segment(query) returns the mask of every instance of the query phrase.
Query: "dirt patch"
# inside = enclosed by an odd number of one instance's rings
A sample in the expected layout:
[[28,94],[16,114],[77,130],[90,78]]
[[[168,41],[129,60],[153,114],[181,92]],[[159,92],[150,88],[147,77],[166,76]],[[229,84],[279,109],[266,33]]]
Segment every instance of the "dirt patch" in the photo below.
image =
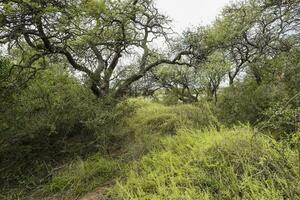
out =
[[79,200],[107,200],[106,196],[105,195],[106,191],[108,187],[100,187],[98,188],[97,188],[92,192],[86,194],[78,199]]

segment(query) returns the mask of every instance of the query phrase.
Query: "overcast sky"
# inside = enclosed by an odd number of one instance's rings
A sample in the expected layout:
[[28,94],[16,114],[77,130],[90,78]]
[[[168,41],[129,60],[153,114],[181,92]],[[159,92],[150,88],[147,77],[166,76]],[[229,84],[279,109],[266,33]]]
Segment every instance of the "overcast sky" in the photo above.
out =
[[159,8],[161,12],[171,17],[174,21],[174,31],[181,32],[187,28],[191,26],[206,25],[210,24],[221,11],[224,6],[233,1],[231,0],[156,0],[157,7]]

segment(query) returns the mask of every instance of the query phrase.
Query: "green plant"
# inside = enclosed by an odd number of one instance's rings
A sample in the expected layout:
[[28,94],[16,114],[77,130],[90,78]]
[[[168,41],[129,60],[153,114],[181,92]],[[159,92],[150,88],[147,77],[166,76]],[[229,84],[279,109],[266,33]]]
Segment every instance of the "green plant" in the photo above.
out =
[[50,182],[46,184],[43,188],[43,192],[47,194],[54,193],[61,193],[68,192],[76,195],[84,193],[92,190],[99,186],[105,184],[121,173],[122,164],[109,158],[105,158],[99,155],[95,155],[85,160],[79,160],[70,164],[62,170],[61,170],[54,174],[54,175]]
[[[219,128],[219,123],[207,104],[197,104],[193,105],[185,104],[180,104],[171,106],[167,106],[142,99],[130,99],[128,104],[133,104],[136,106],[136,110],[134,114],[126,119],[126,126],[122,126],[123,129],[127,130],[128,135],[128,140],[122,148],[124,153],[121,157],[126,160],[134,159],[138,159],[152,150],[161,145],[160,139],[172,135],[176,135],[178,130],[185,128],[186,129],[191,129],[195,128],[200,129],[215,128]],[[123,137],[123,141],[127,137]]]
[[189,104],[181,104],[170,106],[166,106],[158,103],[154,103],[149,101],[143,100],[131,100],[137,104],[139,108],[134,115],[130,118],[128,123],[131,129],[133,129],[136,134],[156,134],[156,133],[168,135],[172,135],[176,134],[176,131],[182,128],[194,128],[203,129],[211,127],[217,127],[219,123],[207,104],[197,104],[193,105]]
[[165,138],[162,142],[162,146],[146,156],[144,156],[140,162],[135,163],[125,179],[119,181],[109,192],[109,198],[115,199],[203,199],[280,199],[284,198],[297,199],[300,194],[299,188],[300,184],[299,177],[297,173],[297,155],[293,150],[286,148],[283,150],[281,143],[277,142],[270,138],[260,135],[254,136],[249,128],[245,127],[231,130],[223,130],[222,132],[210,131],[192,131],[182,130],[177,136]]
[[[298,116],[300,112],[300,109],[298,105],[299,99],[300,93],[299,93],[292,99],[283,99],[279,101],[275,102],[275,103],[263,112],[264,118],[257,126],[258,129],[266,131],[266,130],[271,131],[272,134],[280,138],[283,138],[292,134],[293,133],[297,132],[297,131],[299,127],[299,121]],[[296,100],[296,103],[293,103],[292,100]]]
[[[85,151],[87,140],[91,139],[92,135],[87,132],[83,122],[87,120],[90,116],[90,112],[97,106],[97,102],[87,88],[81,84],[66,71],[52,64],[48,69],[43,71],[43,73],[37,73],[35,79],[28,82],[26,87],[17,92],[13,92],[9,101],[5,99],[0,102],[1,111],[0,120],[0,130],[1,134],[0,141],[1,145],[0,152],[1,161],[0,166],[0,178],[1,184],[0,188],[16,187],[20,184],[27,189],[39,184],[40,179],[46,176],[51,165],[56,165],[66,158],[65,155],[68,155],[68,159],[74,158],[74,154],[78,154]],[[75,141],[84,131],[85,135],[80,140],[81,144],[80,148],[73,148]]]
[[219,96],[219,101],[216,107],[215,113],[221,123],[230,126],[236,125],[240,123],[247,123],[254,124],[263,119],[263,112],[267,109],[271,107],[275,102],[287,97],[286,87],[282,84],[274,83],[258,85],[254,82],[249,80],[244,82],[236,84],[228,88],[224,88],[221,92]]

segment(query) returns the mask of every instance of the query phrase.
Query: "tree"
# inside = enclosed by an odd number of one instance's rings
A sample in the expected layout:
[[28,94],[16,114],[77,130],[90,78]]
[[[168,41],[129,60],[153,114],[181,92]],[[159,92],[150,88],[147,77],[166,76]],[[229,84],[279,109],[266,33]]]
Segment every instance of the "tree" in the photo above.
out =
[[155,88],[159,89],[163,88],[167,95],[171,95],[182,102],[188,103],[192,102],[196,102],[202,97],[207,96],[209,100],[213,100],[217,101],[217,93],[221,83],[225,78],[225,76],[230,68],[230,64],[223,53],[219,51],[216,51],[207,56],[206,60],[201,62],[197,64],[195,63],[192,67],[182,66],[165,65],[156,70],[152,74],[152,81],[156,82]]
[[207,92],[209,99],[214,99],[215,103],[217,102],[217,93],[221,83],[224,79],[225,76],[229,69],[230,65],[228,61],[222,52],[217,52],[217,51],[210,55],[202,68],[202,73],[200,71],[200,75],[201,73],[202,75],[202,79],[206,86],[207,84]]
[[[0,4],[0,43],[7,45],[9,49],[18,48],[22,53],[21,59],[14,63],[13,68],[30,68],[36,62],[42,59],[65,60],[76,70],[86,75],[91,80],[91,88],[94,94],[99,97],[110,95],[117,97],[125,95],[131,84],[142,78],[150,70],[162,64],[178,64],[182,57],[191,53],[190,48],[180,49],[175,56],[165,55],[154,48],[152,44],[159,39],[169,42],[168,33],[171,31],[167,17],[159,13],[152,0],[127,0],[123,1],[105,0],[66,0],[62,1],[54,0],[3,0]],[[123,75],[130,69],[131,73]]]
[[159,87],[157,88],[163,88],[165,93],[166,93],[167,97],[173,97],[175,101],[180,101],[186,103],[197,102],[201,94],[205,91],[205,87],[200,80],[201,78],[199,72],[201,71],[195,68],[196,67],[178,66],[165,65],[152,73],[153,80],[156,82]]
[[206,33],[206,44],[214,47],[226,53],[226,55],[232,63],[231,69],[228,73],[229,82],[232,85],[235,80],[243,69],[247,69],[250,75],[251,73],[258,84],[262,82],[264,70],[267,68],[263,61],[272,59],[284,52],[289,52],[293,47],[297,46],[299,39],[299,14],[300,6],[299,1],[286,1],[282,0],[276,1],[262,0],[260,1],[248,1],[238,2],[226,7],[223,12],[220,18],[218,18],[212,26],[207,28]]

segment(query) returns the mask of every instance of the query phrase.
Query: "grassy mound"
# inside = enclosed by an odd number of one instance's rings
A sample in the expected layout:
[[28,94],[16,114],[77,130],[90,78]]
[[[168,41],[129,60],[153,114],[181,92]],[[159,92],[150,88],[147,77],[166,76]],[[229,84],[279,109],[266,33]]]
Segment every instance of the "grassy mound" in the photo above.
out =
[[133,160],[138,159],[158,146],[161,138],[176,134],[179,129],[197,129],[218,128],[219,124],[216,118],[211,111],[208,105],[204,104],[200,105],[180,104],[178,105],[168,106],[142,99],[130,99],[128,103],[136,106],[136,111],[134,115],[129,117],[126,121],[127,123],[127,127],[121,127],[122,131],[127,130],[127,133],[131,133],[129,140],[124,149],[127,151],[123,157],[126,160]]
[[127,178],[118,182],[109,194],[109,199],[147,199],[151,200],[168,199],[186,199],[184,200],[206,199],[299,199],[300,191],[300,185],[299,174],[297,174],[298,167],[296,153],[287,147],[283,148],[282,144],[264,136],[254,136],[248,128],[241,128],[234,130],[227,130],[220,133],[215,131],[205,131],[204,133],[197,131],[181,131],[177,136],[165,138],[162,142],[162,149],[153,152],[145,157],[139,162],[135,163],[132,169],[128,174]]
[[155,103],[141,99],[132,99],[130,102],[134,104],[138,107],[136,115],[129,119],[129,124],[134,131],[139,134],[153,134],[174,135],[178,129],[185,128],[192,128],[201,129],[211,127],[217,127],[219,124],[216,118],[211,111],[208,105],[204,104],[202,105],[180,104],[179,105],[167,106],[157,103]]

